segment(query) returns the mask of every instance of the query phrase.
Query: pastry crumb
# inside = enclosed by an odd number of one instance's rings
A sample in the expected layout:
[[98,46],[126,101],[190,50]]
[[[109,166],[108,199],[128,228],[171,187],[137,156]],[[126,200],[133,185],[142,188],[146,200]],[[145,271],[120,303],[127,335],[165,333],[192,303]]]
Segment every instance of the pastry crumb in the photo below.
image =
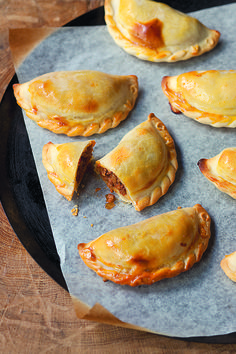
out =
[[106,197],[106,201],[105,208],[107,209],[111,209],[115,206],[115,202],[114,204],[116,198],[115,197],[113,194],[109,193],[110,194],[106,194],[105,197]]
[[72,208],[71,212],[73,216],[78,216],[79,209],[78,205],[76,205]]
[[109,203],[107,203],[105,204],[105,208],[109,210],[115,207],[115,203],[113,202]]
[[93,225],[95,224],[91,224],[91,227],[95,226]]
[[107,204],[108,203],[111,203],[115,201],[115,196],[112,194],[110,193],[105,195],[106,199]]
[[100,188],[96,188],[95,191],[96,193],[102,189]]

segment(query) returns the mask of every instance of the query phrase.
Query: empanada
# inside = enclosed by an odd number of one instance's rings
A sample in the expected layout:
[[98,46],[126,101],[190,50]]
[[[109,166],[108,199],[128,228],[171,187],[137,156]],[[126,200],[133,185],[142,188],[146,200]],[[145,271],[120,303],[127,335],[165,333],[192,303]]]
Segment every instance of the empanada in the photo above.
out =
[[141,59],[156,62],[171,62],[188,59],[192,57],[198,56],[214,48],[218,42],[220,35],[218,31],[209,29],[196,19],[180,12],[163,3],[146,0],[105,0],[105,20],[109,32],[117,44],[130,54],[135,56]]
[[232,253],[228,255],[227,255],[222,259],[220,264],[222,269],[224,272],[232,281],[236,282],[236,251]]
[[201,205],[198,204],[193,207],[179,209],[160,215],[155,216],[132,225],[121,227],[108,232],[96,239],[86,244],[81,242],[78,246],[79,254],[86,265],[106,280],[110,280],[116,283],[133,286],[145,284],[151,284],[164,278],[168,278],[176,276],[182,272],[189,270],[194,264],[200,260],[207,247],[210,236],[210,225],[211,219],[209,215]]
[[93,148],[95,144],[95,141],[92,140],[88,141],[84,141],[72,142],[60,144],[54,144],[50,142],[44,145],[42,152],[42,161],[45,168],[47,172],[49,180],[53,183],[57,191],[61,194],[68,200],[71,201],[73,196],[81,182],[87,167],[92,158]]
[[65,71],[48,73],[23,84],[16,84],[13,86],[15,95],[17,102],[25,111],[27,116],[36,122],[39,126],[50,130],[58,134],[66,134],[69,136],[89,136],[96,133],[103,133],[108,129],[116,127],[119,123],[125,119],[134,106],[138,93],[138,78],[134,75],[113,75],[95,71],[83,70],[81,71]]
[[236,79],[236,70],[211,70],[207,71],[192,71],[176,76],[165,76],[162,80],[162,90],[167,97],[172,109],[176,114],[181,112],[187,116],[194,119],[200,123],[207,124],[216,127],[228,127],[232,128],[236,127],[236,97],[235,93]]
[[229,194],[232,198],[236,199],[236,147],[232,147],[223,150],[222,152],[212,158],[199,160],[198,165],[201,171],[206,178],[210,181],[220,190],[225,193]]
[[174,142],[167,129],[163,123],[151,112],[146,121],[140,124],[126,134],[115,148],[101,159],[95,162],[95,170],[102,178],[111,190],[113,190],[125,201],[133,204],[136,210],[140,211],[146,207],[152,205],[157,202],[160,197],[165,194],[175,178],[175,174],[178,167]]

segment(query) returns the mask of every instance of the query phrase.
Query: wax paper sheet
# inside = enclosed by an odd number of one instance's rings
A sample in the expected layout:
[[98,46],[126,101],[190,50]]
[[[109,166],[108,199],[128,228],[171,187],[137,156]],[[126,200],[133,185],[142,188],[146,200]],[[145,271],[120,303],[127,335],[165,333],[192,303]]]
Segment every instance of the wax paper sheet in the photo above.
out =
[[[227,128],[215,128],[201,124],[181,114],[177,116],[171,112],[168,102],[161,89],[161,80],[164,75],[173,75],[192,70],[227,69],[236,69],[236,53],[235,20],[236,4],[232,4],[191,13],[209,27],[219,30],[221,34],[220,43],[213,51],[187,61],[175,63],[154,63],[143,61],[131,56],[118,47],[108,33],[106,26],[62,28],[53,33],[30,54],[19,68],[17,74],[20,82],[25,82],[47,72],[63,70],[98,70],[113,74],[136,74],[139,80],[139,95],[135,108],[119,126],[103,134],[90,137],[96,140],[94,151],[94,160],[99,159],[116,146],[124,135],[131,129],[148,118],[148,114],[152,112],[164,122],[175,142],[179,166],[175,181],[167,193],[155,205],[140,212],[135,211],[134,207],[117,199],[115,207],[109,211],[105,207],[105,194],[109,192],[103,181],[94,174],[87,173],[78,197],[69,202],[57,192],[47,177],[41,158],[43,145],[49,142],[58,143],[89,139],[82,137],[69,138],[63,135],[57,135],[39,127],[24,115],[25,122],[36,164],[57,249],[60,257],[62,271],[71,294],[92,308],[97,302],[123,322],[144,328],[150,331],[178,337],[220,335],[236,331],[236,285],[226,277],[220,267],[220,262],[224,255],[236,250],[235,219],[235,200],[215,188],[200,172],[197,165],[198,159],[213,157],[227,147],[236,145],[235,130]],[[100,277],[83,263],[77,251],[77,243],[87,242],[112,229],[137,222],[155,215],[174,210],[179,207],[188,207],[200,203],[209,213],[212,219],[212,234],[209,246],[201,261],[190,270],[174,278],[165,279],[150,286],[129,287],[117,285],[109,281],[104,283]],[[71,210],[76,203],[79,207],[78,217],[72,215]]]

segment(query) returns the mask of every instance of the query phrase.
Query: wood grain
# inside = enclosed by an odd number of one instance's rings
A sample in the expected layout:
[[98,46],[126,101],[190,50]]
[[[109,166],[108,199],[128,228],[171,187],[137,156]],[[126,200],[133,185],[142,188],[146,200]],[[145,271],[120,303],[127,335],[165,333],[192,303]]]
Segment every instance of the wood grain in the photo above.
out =
[[[0,342],[0,353],[126,353],[191,353],[195,354],[206,353],[236,353],[236,345],[224,345],[192,343],[143,332],[77,319],[69,294],[51,279],[35,262],[20,243],[9,223],[1,205],[0,208]],[[0,99],[14,73],[8,42],[8,28],[31,28],[60,26],[90,10],[103,5],[103,1],[85,0],[76,1],[68,0],[0,0]]]

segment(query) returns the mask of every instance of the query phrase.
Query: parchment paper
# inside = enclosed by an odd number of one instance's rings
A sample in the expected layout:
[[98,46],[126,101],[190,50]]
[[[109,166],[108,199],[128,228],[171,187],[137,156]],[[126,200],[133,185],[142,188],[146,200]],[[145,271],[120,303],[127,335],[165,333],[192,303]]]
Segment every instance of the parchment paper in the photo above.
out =
[[[23,114],[36,164],[57,249],[60,257],[62,271],[71,294],[81,305],[78,315],[87,318],[108,317],[110,322],[141,328],[149,331],[179,337],[220,335],[236,331],[236,284],[229,280],[220,268],[220,261],[225,255],[236,250],[235,227],[235,200],[215,188],[200,172],[197,165],[198,159],[213,157],[227,147],[236,145],[235,130],[227,128],[215,128],[198,123],[182,115],[173,114],[161,89],[161,80],[164,75],[173,75],[192,70],[227,69],[236,69],[236,53],[235,20],[236,4],[232,4],[191,13],[209,27],[221,31],[221,40],[217,47],[211,52],[187,61],[175,63],[153,63],[142,61],[129,55],[116,45],[108,33],[106,26],[69,28],[61,28],[52,34],[36,47],[19,68],[17,74],[20,82],[25,82],[47,72],[62,70],[81,70],[85,69],[98,70],[114,74],[136,74],[139,79],[139,95],[136,106],[127,119],[116,128],[90,138],[97,140],[94,150],[94,160],[99,159],[116,146],[123,136],[131,129],[147,119],[148,114],[152,112],[163,121],[175,141],[178,157],[179,167],[175,182],[166,194],[153,206],[138,212],[131,206],[117,199],[115,207],[108,211],[105,207],[105,194],[109,192],[101,178],[87,172],[78,198],[70,202],[58,194],[48,178],[41,159],[43,145],[49,142],[58,143],[89,139],[81,137],[72,138],[62,135],[57,135],[39,127]],[[210,213],[212,220],[212,234],[209,246],[201,261],[189,271],[171,279],[165,279],[150,286],[140,286],[135,288],[117,285],[111,282],[105,282],[84,264],[77,251],[77,243],[87,242],[114,228],[134,223],[158,214],[174,210],[179,206],[186,207],[194,205],[199,202]],[[76,203],[79,207],[78,217],[72,215],[71,210]],[[96,193],[96,188],[102,189]],[[92,316],[93,310],[97,315]]]

